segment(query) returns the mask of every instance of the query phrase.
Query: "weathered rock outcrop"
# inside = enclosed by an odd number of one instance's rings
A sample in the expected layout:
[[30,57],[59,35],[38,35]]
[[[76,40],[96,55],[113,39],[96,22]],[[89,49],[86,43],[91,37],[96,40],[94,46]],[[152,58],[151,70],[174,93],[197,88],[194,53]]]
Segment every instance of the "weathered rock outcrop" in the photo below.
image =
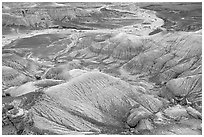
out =
[[[168,104],[153,96],[140,93],[139,91],[129,84],[119,79],[100,72],[88,72],[72,79],[69,82],[50,87],[39,92],[35,92],[37,95],[28,95],[32,93],[24,94],[19,105],[16,106],[14,102],[10,105],[14,105],[9,112],[5,111],[5,116],[10,117],[19,132],[25,132],[43,134],[83,134],[118,133],[120,134],[128,130],[134,129],[135,134],[141,134],[145,133],[150,134],[169,134],[172,132],[166,129],[169,125],[173,125],[172,129],[171,129],[174,134],[190,134],[188,130],[192,130],[191,134],[200,134],[201,125],[200,125],[202,117],[200,113],[191,107],[183,107],[179,105],[173,107],[165,108]],[[174,127],[178,126],[179,123],[181,132],[178,132]],[[17,117],[21,117],[22,121],[21,122],[17,121]],[[195,122],[192,126],[188,123],[194,120]],[[40,81],[34,85],[42,85]],[[29,96],[33,96],[34,100],[30,100]],[[6,105],[4,109],[9,109]],[[19,110],[14,113],[15,109]],[[177,123],[174,122],[176,119]]]
[[173,79],[167,82],[166,86],[167,87],[163,89],[162,94],[163,96],[167,95],[171,95],[170,97],[175,99],[177,101],[184,105],[187,104],[193,105],[195,108],[201,112],[202,110],[202,75],[200,74],[196,75],[195,75]]
[[[68,134],[72,131],[85,132],[103,132],[108,130],[111,132],[117,132],[125,130],[125,125],[127,124],[131,126],[131,127],[136,125],[140,119],[147,118],[154,113],[158,112],[159,109],[163,107],[163,103],[157,99],[152,96],[147,96],[138,92],[126,82],[120,80],[103,73],[97,72],[89,72],[75,78],[66,83],[51,87],[44,91],[44,93],[36,100],[34,104],[29,111],[32,115],[33,125],[34,126],[30,128],[36,128],[40,131],[47,131],[51,133],[60,134]],[[127,123],[126,120],[129,114],[130,113]],[[138,110],[136,106],[137,106],[141,106]],[[135,106],[134,110],[130,109]],[[139,111],[145,111],[142,113]]]

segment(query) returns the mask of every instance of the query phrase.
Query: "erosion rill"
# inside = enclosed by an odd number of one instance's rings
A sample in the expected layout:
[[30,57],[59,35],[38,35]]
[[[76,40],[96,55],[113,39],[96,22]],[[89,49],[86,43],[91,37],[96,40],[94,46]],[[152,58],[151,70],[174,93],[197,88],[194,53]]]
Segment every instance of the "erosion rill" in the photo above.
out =
[[89,3],[47,2],[41,3],[33,2],[29,3],[23,2],[2,2],[2,9],[2,86],[2,135],[17,134],[21,135],[28,134],[92,134],[157,135],[202,135],[202,130],[202,24],[202,3],[104,3]]

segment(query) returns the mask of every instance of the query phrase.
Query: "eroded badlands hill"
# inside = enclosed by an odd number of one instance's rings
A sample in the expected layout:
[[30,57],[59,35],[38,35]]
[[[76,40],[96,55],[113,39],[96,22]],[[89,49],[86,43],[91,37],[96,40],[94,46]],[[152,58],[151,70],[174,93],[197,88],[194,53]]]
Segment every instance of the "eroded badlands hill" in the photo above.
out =
[[[202,134],[202,128],[202,43],[202,30],[189,32],[179,31],[168,31],[161,27],[165,22],[155,16],[154,12],[141,9],[138,4],[126,3],[80,3],[80,5],[76,3],[22,3],[18,6],[11,3],[3,3],[3,24],[6,30],[11,28],[19,32],[6,32],[3,39],[2,58],[2,80],[3,110],[2,114],[3,130],[3,134],[166,134],[187,134]],[[42,12],[43,16],[47,15],[47,20],[45,26],[49,27],[48,22],[52,25],[58,25],[58,27],[75,28],[79,30],[49,29],[34,31],[30,29],[38,29],[28,22],[34,23],[40,16]],[[24,23],[25,31],[19,27],[18,23]],[[160,28],[157,34],[150,33]],[[17,23],[17,25],[8,25],[12,22]],[[37,19],[31,22],[28,18]],[[79,29],[95,29],[93,30],[82,30]],[[142,6],[147,6],[145,2]],[[14,19],[18,16],[19,20]],[[33,14],[29,17],[27,14]]]

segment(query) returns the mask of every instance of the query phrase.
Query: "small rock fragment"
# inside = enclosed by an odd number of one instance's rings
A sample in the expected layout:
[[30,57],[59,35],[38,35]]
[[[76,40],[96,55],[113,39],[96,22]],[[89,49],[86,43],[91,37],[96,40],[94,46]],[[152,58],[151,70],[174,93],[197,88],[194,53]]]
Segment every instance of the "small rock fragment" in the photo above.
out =
[[142,119],[141,121],[140,119],[138,126],[136,127],[139,132],[143,131],[144,130],[149,130],[150,131],[154,129],[152,123],[147,119]]
[[141,108],[135,108],[130,111],[130,114],[127,119],[127,122],[130,127],[135,127],[141,119],[147,118],[151,116],[153,114],[144,108],[140,107]]
[[179,105],[176,105],[176,106],[168,108],[165,110],[164,111],[165,116],[167,116],[174,119],[180,119],[182,117],[187,117],[188,115],[188,114],[185,108]]
[[198,111],[195,109],[191,107],[187,107],[189,108],[186,108],[187,113],[197,119],[202,119],[202,114]]

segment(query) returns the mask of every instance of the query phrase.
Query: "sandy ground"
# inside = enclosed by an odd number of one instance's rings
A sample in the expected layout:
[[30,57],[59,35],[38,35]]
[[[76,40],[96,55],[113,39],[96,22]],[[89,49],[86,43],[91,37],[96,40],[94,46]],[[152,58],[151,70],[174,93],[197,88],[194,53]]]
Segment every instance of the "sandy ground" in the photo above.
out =
[[[15,32],[11,35],[3,35],[2,40],[2,46],[4,46],[10,43],[14,40],[22,38],[30,37],[41,34],[58,33],[62,34],[65,33],[69,33],[74,34],[72,33],[77,33],[82,32],[80,33],[87,32],[107,32],[111,33],[118,32],[125,32],[131,34],[133,34],[139,36],[149,36],[147,35],[158,27],[162,26],[164,23],[164,21],[156,16],[154,11],[151,11],[138,8],[138,9],[135,14],[138,18],[139,19],[143,19],[146,24],[136,24],[116,29],[110,30],[112,29],[107,29],[89,30],[83,30],[65,29],[49,29],[39,30],[35,30],[29,33],[17,33]],[[119,10],[118,8],[118,11],[126,11],[124,10]]]

